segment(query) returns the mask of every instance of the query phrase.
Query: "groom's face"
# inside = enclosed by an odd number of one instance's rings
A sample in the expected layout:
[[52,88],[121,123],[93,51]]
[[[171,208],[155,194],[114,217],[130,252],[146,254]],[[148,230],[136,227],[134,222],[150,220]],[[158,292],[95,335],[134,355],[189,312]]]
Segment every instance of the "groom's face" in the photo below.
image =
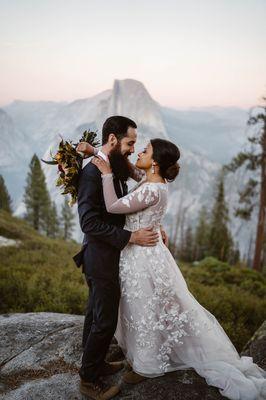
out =
[[127,135],[120,140],[120,150],[122,155],[126,157],[127,157],[134,153],[135,149],[134,147],[136,142],[137,136],[137,131],[135,128],[131,127],[129,127],[127,131]]
[[128,157],[135,151],[134,146],[137,138],[136,129],[129,127],[126,136],[119,140],[120,141],[116,140],[114,144],[112,149],[109,154],[109,159],[114,175],[118,177],[121,181],[126,181],[130,175],[131,170],[131,166]]

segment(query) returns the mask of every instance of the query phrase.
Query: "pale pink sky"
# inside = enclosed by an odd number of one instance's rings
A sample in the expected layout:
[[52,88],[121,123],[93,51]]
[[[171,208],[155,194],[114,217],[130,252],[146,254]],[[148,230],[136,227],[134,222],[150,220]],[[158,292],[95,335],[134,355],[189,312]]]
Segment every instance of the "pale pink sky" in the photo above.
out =
[[266,94],[266,2],[262,0],[189,0],[185,1],[173,0],[136,0],[130,3],[120,0],[111,0],[107,2],[102,0],[45,0],[0,0],[0,107],[16,99],[27,100],[72,100],[91,96],[112,87],[114,79],[132,78],[142,81],[153,98],[163,105],[174,107],[204,106],[219,105],[224,106],[233,105],[246,107],[257,103],[261,96]]

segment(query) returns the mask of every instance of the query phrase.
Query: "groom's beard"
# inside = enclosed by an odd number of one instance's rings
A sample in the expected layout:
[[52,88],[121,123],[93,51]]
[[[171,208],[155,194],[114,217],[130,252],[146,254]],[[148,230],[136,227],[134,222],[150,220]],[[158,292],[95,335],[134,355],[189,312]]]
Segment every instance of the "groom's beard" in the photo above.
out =
[[120,144],[117,144],[113,150],[109,153],[109,159],[111,166],[113,174],[120,180],[123,181],[127,181],[130,175],[131,169],[130,163],[127,157],[129,154],[122,155],[121,150]]

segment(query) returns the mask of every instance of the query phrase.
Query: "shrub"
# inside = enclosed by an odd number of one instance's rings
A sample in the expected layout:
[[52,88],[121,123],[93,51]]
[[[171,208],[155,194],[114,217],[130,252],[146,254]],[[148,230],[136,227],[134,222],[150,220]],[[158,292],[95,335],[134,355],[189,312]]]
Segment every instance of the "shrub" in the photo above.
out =
[[[50,239],[41,236],[27,226],[24,222],[12,217],[6,213],[0,211],[0,235],[12,238],[20,238],[21,244],[17,247],[0,247],[0,257],[1,261],[0,274],[0,313],[45,311],[80,314],[84,314],[88,293],[87,285],[81,271],[77,269],[71,257],[78,251],[80,246],[72,242]],[[255,271],[243,268],[232,267],[211,257],[209,257],[194,265],[178,264],[188,284],[190,290],[200,304],[214,315],[234,344],[239,352],[245,344],[266,318],[266,306],[265,293],[266,289],[265,276]]]

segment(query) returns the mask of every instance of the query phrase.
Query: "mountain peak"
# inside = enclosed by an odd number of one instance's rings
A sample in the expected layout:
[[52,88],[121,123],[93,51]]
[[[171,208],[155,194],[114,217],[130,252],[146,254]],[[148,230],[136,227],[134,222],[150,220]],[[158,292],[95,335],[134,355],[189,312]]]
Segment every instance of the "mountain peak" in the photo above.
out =
[[157,103],[154,101],[145,87],[142,82],[132,79],[126,79],[122,80],[115,80],[113,86],[112,93],[108,109],[108,115],[121,115],[126,116],[134,120],[141,129],[152,129],[158,137],[167,137],[167,135],[162,118],[160,109]]
[[130,91],[133,93],[137,93],[139,92],[144,94],[150,98],[152,98],[151,97],[148,92],[143,83],[137,80],[133,79],[127,79],[121,80],[115,79],[114,82],[113,87],[113,91],[119,91],[123,90]]

